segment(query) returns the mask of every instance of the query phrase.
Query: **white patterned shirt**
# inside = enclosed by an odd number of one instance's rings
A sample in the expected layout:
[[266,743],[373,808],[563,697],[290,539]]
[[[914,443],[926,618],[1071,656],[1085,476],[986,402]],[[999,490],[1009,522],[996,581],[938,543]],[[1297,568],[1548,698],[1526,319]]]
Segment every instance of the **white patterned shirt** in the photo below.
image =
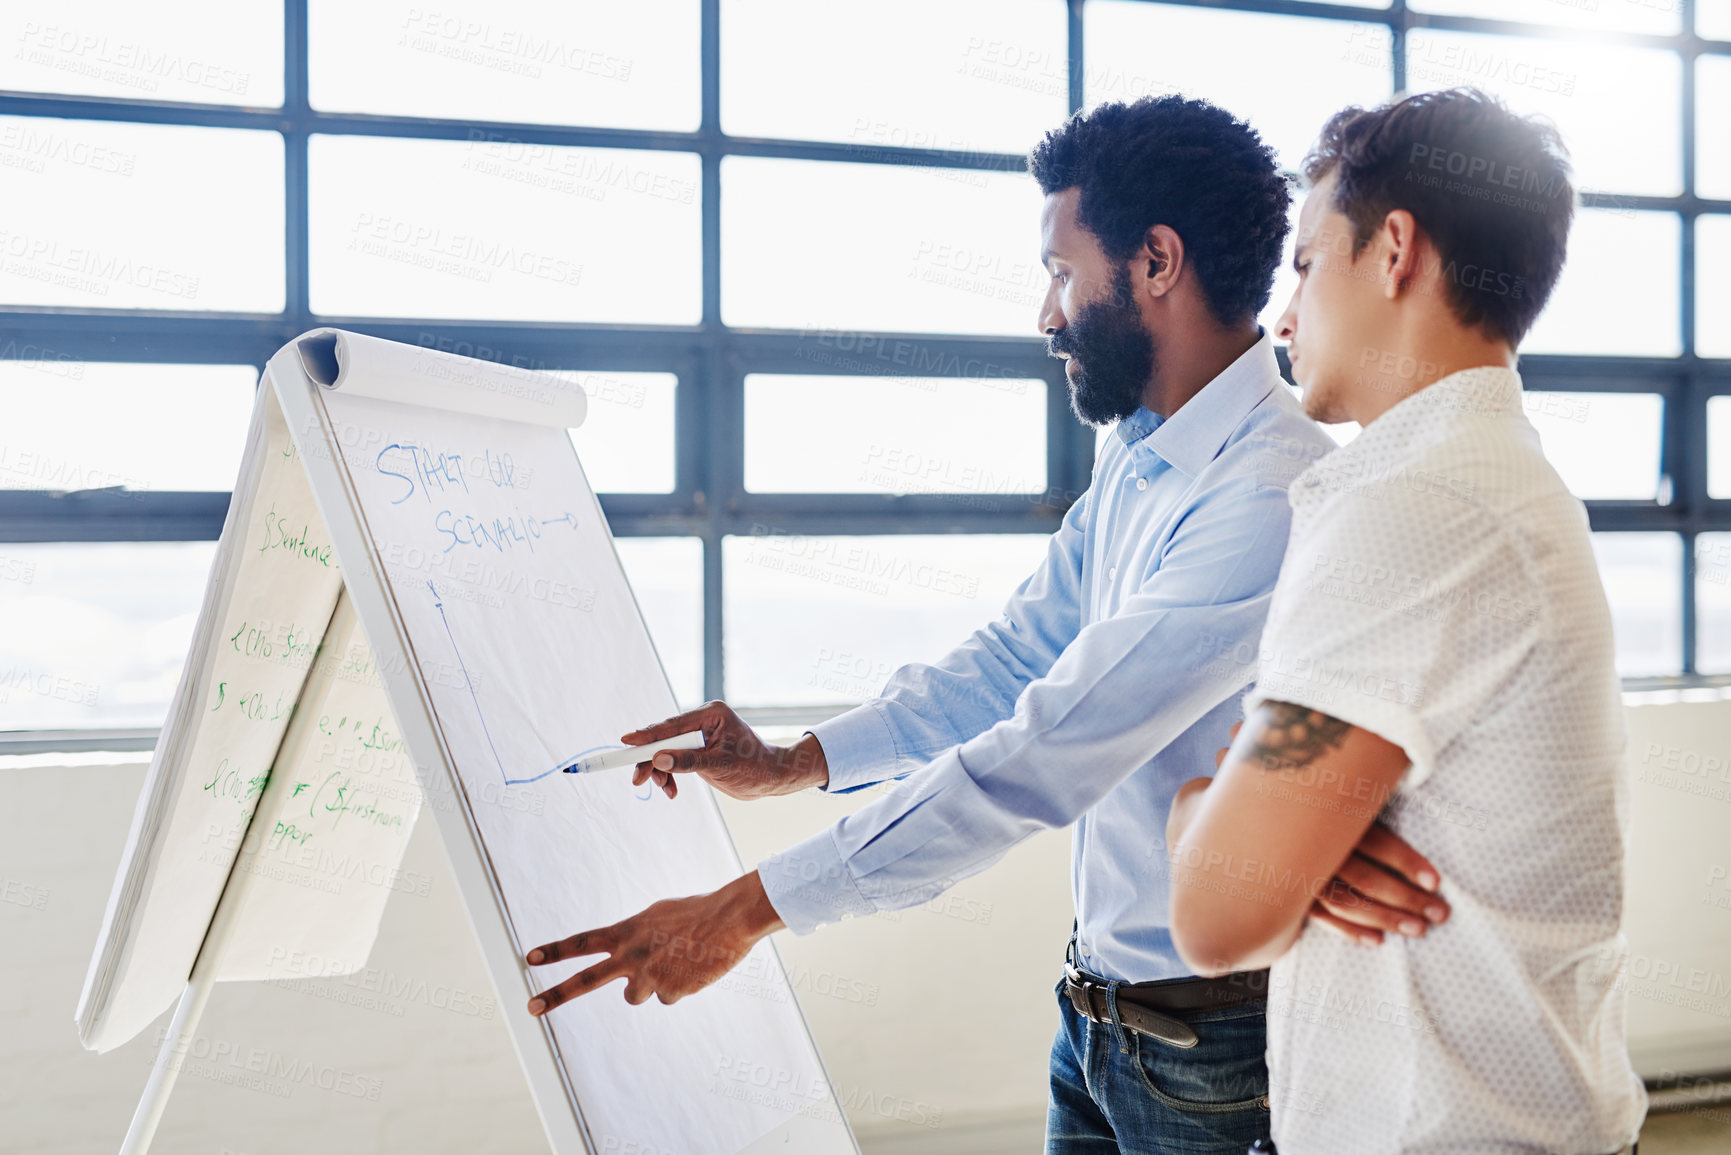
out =
[[1340,798],[1341,806],[1367,806],[1439,868],[1452,917],[1417,940],[1394,934],[1370,948],[1313,923],[1272,969],[1268,1012],[1273,1134],[1281,1155],[1523,1154],[1606,1155],[1633,1139],[1647,1102],[1625,1050],[1625,940],[1620,932],[1627,819],[1626,742],[1609,615],[1583,509],[1550,466],[1523,411],[1520,376],[1504,368],[1476,368],[1455,373],[1401,401],[1292,484],[1293,527],[1262,643],[1259,678],[1246,706],[1271,698],[1320,710],[1400,745],[1412,763],[1389,799]]

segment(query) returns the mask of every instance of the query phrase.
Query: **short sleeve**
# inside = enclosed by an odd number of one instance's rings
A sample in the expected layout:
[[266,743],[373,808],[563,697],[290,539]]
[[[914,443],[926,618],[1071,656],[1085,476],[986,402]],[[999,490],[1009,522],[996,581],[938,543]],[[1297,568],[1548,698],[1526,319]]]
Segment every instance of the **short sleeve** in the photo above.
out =
[[1267,700],[1283,701],[1327,713],[1399,745],[1412,763],[1401,785],[1410,790],[1429,776],[1439,752],[1488,706],[1537,642],[1542,606],[1532,567],[1504,522],[1455,486],[1425,486],[1405,476],[1336,493],[1298,518],[1263,636],[1257,683],[1246,701],[1246,711]]

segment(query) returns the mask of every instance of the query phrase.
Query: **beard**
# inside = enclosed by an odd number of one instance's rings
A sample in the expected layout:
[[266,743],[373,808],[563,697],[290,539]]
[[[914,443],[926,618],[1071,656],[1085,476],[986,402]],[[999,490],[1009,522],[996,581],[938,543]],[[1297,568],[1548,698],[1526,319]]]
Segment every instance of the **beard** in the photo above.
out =
[[1075,371],[1066,373],[1072,410],[1080,421],[1092,427],[1105,426],[1130,415],[1141,406],[1144,391],[1153,378],[1156,365],[1156,345],[1137,308],[1127,263],[1116,268],[1110,295],[1081,308],[1065,327],[1047,340],[1051,355],[1068,354],[1073,360]]

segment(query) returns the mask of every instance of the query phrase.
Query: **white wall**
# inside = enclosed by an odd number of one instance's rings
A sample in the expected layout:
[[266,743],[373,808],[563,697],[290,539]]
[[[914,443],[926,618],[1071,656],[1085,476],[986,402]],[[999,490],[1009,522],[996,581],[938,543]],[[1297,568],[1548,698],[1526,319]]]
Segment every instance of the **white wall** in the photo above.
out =
[[1633,787],[1630,873],[1625,923],[1631,946],[1628,982],[1631,1053],[1641,1073],[1731,1071],[1731,700],[1629,707],[1629,760]]
[[[432,823],[422,822],[412,837],[402,877],[426,882],[425,895],[402,890],[392,894],[367,978],[220,985],[212,996],[191,1062],[176,1086],[154,1150],[208,1155],[400,1152],[435,1153],[536,1152],[546,1148]],[[1051,993],[1070,926],[1066,833],[1037,837],[933,906],[836,926],[808,938],[780,935],[780,946],[845,1107],[868,1151],[908,1153],[931,1150],[997,1152],[1037,1147],[1043,1115],[1046,1055],[1055,1021]],[[104,1056],[82,1051],[71,1020],[146,767],[137,763],[0,768],[0,970],[0,1153],[112,1154],[123,1137],[168,1014],[140,1038]],[[818,829],[871,796],[863,792],[843,797],[815,795],[728,808],[742,854],[750,861]],[[270,1065],[309,1071],[302,1084],[246,1085],[247,1064]],[[318,1088],[337,1079],[359,1095]],[[592,997],[620,997],[618,984]]]
[[[200,1033],[207,1060],[183,1073],[159,1135],[158,1152],[178,1153],[533,1152],[546,1149],[431,824],[425,823],[412,841],[404,869],[426,876],[426,894],[393,894],[366,983],[332,978],[295,985],[225,984],[216,991]],[[868,1152],[996,1152],[1037,1149],[1044,1098],[1045,1058],[1055,1020],[1051,995],[1070,921],[1066,834],[1039,835],[932,907],[837,925],[808,938],[780,935],[780,945],[839,1092]],[[137,763],[0,768],[0,1150],[75,1155],[115,1150],[147,1074],[156,1030],[105,1056],[80,1050],[71,1019],[143,773]],[[1631,1049],[1645,1072],[1731,1067],[1731,884],[1731,706],[1731,701],[1631,708],[1631,767],[1636,779],[1629,926],[1636,959],[1630,978]],[[812,831],[870,797],[864,793],[841,797],[814,795],[727,807],[742,852],[749,862]],[[258,1088],[235,1082],[262,1053],[311,1072],[307,1082]],[[359,1096],[316,1086],[337,1076]]]

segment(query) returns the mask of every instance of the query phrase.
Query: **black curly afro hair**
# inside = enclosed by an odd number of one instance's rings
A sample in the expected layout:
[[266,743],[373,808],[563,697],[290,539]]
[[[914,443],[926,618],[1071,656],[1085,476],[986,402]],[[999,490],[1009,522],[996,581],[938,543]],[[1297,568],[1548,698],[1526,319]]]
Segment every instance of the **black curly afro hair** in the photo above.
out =
[[1078,222],[1097,237],[1109,258],[1127,262],[1142,244],[1149,228],[1163,223],[1180,235],[1212,314],[1225,326],[1254,319],[1267,304],[1288,231],[1289,183],[1276,167],[1273,153],[1249,125],[1209,102],[1170,95],[1103,104],[1078,114],[1046,136],[1030,153],[1029,169],[1046,195],[1078,187]]

